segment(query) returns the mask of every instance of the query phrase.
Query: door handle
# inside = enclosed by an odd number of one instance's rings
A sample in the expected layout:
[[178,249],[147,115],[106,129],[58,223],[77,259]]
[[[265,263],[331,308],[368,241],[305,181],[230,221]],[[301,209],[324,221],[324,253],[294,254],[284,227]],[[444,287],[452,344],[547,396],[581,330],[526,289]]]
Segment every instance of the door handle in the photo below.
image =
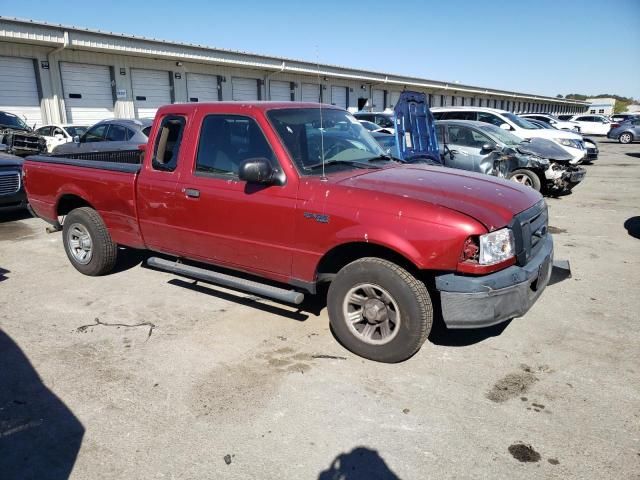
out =
[[188,188],[183,188],[182,190],[185,195],[186,196],[192,198],[199,198],[200,196],[200,192],[198,189]]

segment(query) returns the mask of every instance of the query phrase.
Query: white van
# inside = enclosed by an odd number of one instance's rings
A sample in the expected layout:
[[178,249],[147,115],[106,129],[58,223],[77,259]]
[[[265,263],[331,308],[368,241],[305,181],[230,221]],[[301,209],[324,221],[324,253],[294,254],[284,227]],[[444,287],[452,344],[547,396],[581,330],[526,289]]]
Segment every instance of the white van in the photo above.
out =
[[474,120],[492,124],[510,131],[522,139],[539,138],[550,139],[562,147],[573,157],[572,164],[580,164],[585,158],[587,153],[581,135],[564,130],[548,129],[543,129],[507,111],[498,109],[467,106],[461,107],[435,107],[430,109],[437,120]]

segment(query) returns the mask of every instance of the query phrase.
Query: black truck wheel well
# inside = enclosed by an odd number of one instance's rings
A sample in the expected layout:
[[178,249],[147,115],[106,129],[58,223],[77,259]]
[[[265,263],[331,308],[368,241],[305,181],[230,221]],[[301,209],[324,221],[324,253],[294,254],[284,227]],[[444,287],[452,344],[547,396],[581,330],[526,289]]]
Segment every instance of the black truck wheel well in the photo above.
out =
[[412,262],[402,255],[393,250],[383,246],[365,242],[354,242],[336,246],[324,255],[320,261],[317,268],[317,282],[330,281],[333,275],[348,264],[360,258],[367,257],[376,257],[388,260],[398,265],[415,274],[418,274],[419,270]]
[[94,208],[91,204],[81,197],[74,194],[66,194],[61,196],[58,202],[56,210],[58,216],[62,216],[66,215],[74,209],[83,207],[87,207]]

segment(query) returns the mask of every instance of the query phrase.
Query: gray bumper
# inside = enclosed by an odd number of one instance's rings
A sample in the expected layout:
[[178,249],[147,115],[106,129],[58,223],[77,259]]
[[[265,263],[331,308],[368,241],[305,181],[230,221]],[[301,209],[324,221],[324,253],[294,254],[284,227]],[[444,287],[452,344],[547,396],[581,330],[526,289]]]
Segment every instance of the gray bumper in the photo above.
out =
[[454,274],[447,274],[436,277],[436,287],[440,291],[443,320],[448,328],[474,328],[491,326],[525,314],[535,302],[547,285],[552,271],[553,257],[553,242],[551,234],[547,234],[542,248],[524,267],[512,266],[498,272],[478,277],[473,277]]

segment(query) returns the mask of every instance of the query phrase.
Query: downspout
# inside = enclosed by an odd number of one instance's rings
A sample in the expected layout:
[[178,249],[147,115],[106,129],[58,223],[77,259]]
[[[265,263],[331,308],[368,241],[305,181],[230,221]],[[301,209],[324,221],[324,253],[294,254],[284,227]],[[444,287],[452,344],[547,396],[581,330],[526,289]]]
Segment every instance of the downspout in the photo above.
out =
[[286,64],[283,60],[279,70],[274,71],[264,76],[263,82],[265,89],[265,96],[267,100],[271,100],[269,84],[268,85],[268,80],[274,75],[278,73],[282,73],[285,70]]
[[[68,31],[63,31],[63,45],[60,46],[47,53],[47,59],[49,66],[50,83],[52,91],[54,104],[57,106],[59,114],[57,119],[62,123],[66,123],[66,114],[62,100],[58,97],[55,79],[54,77],[52,65],[53,65],[52,56],[69,47],[70,44]],[[48,116],[49,123],[53,123],[53,119],[50,110]],[[60,79],[59,86],[60,84],[60,90],[62,93],[62,83]],[[59,67],[56,71],[60,72]]]

